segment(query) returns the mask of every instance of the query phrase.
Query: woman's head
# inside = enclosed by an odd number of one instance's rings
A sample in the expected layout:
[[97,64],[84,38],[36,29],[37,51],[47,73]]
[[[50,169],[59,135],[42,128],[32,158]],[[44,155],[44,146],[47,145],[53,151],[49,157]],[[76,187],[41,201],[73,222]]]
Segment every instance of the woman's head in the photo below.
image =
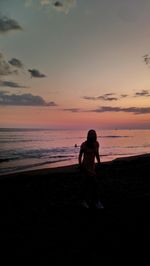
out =
[[91,129],[90,131],[89,129],[87,136],[87,140],[89,143],[93,143],[96,142],[97,138],[97,135],[95,130]]

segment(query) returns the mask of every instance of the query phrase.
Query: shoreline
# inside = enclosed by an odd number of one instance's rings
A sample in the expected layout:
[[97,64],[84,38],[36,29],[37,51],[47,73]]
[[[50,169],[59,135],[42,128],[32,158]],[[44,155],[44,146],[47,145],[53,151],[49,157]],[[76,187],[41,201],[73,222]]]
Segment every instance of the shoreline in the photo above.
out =
[[[11,178],[20,176],[21,175],[33,175],[31,176],[38,174],[38,175],[49,174],[53,174],[69,172],[72,173],[76,172],[78,169],[78,165],[77,163],[75,164],[70,164],[62,166],[50,167],[36,169],[22,170],[15,172],[3,174],[0,175],[0,180],[7,178]],[[141,160],[147,159],[150,158],[150,153],[146,153],[146,154],[133,155],[131,156],[119,157],[110,161],[107,161],[101,162],[101,165],[109,166],[110,165],[118,163],[122,163],[135,161],[140,159]]]

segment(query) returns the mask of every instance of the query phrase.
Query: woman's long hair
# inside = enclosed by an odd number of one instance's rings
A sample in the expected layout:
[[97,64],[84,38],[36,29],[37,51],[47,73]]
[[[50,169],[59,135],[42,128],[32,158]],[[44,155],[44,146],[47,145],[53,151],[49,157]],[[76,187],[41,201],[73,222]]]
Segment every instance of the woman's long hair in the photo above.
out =
[[87,138],[87,147],[89,148],[93,148],[95,143],[97,140],[97,135],[95,130],[92,129],[88,131]]

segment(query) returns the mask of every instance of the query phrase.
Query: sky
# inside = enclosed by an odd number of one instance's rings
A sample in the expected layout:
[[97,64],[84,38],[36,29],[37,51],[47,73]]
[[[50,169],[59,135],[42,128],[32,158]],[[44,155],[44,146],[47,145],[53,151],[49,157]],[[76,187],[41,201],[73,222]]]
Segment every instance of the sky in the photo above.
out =
[[82,128],[123,129],[150,129],[150,27],[150,0],[62,0],[58,1],[48,0],[0,0],[0,127],[23,127],[62,128],[71,128],[75,129]]

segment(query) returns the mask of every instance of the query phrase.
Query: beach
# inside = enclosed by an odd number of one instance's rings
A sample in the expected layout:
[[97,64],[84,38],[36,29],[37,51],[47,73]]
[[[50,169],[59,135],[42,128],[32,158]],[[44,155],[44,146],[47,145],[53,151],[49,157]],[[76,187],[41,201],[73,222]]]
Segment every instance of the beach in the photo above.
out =
[[12,262],[19,262],[21,266],[25,262],[38,263],[42,265],[76,265],[80,263],[83,265],[87,263],[94,265],[111,265],[115,263],[119,265],[126,263],[144,262],[145,254],[141,251],[149,237],[148,230],[149,224],[148,211],[150,200],[150,154],[121,158],[108,162],[101,163],[101,166],[96,168],[97,176],[99,184],[99,196],[105,209],[86,209],[81,206],[81,188],[82,176],[77,164],[62,167],[29,171],[1,176],[0,181],[0,191],[1,213],[0,223],[2,248],[1,253],[6,262],[10,257]]

